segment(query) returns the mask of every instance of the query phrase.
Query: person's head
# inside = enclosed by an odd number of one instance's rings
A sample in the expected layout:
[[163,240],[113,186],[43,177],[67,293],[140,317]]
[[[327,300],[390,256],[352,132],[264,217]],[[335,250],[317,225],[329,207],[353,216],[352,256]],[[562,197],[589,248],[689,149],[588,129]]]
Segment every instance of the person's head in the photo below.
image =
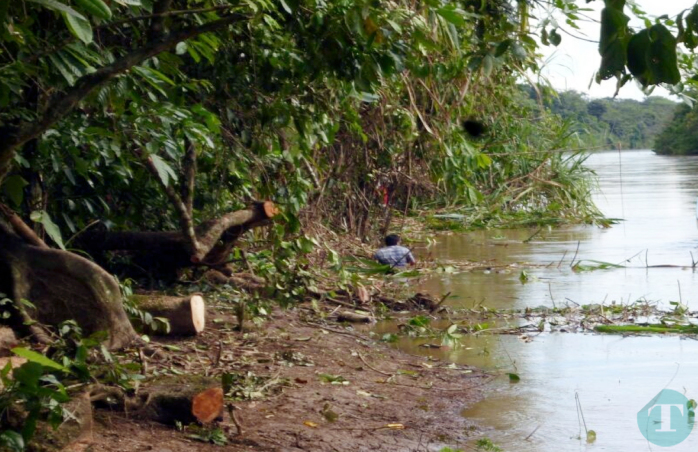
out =
[[391,234],[386,236],[384,240],[387,247],[388,246],[393,246],[397,245],[400,241],[400,237],[396,234]]

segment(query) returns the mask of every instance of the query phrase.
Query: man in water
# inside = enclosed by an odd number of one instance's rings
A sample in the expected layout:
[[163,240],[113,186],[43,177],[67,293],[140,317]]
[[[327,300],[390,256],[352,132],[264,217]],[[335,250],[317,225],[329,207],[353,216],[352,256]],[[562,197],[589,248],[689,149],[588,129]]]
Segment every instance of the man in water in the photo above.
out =
[[400,237],[394,233],[385,237],[384,241],[386,246],[378,250],[374,255],[374,259],[375,259],[382,264],[389,265],[393,267],[404,267],[408,264],[413,265],[415,260],[411,252],[408,248],[399,245]]

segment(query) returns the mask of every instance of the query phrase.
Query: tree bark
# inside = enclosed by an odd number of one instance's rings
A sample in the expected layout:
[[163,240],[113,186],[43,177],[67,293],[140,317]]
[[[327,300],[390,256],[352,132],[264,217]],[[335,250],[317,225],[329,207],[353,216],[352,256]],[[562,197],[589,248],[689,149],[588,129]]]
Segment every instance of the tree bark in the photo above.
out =
[[107,331],[109,335],[108,347],[112,349],[122,348],[137,340],[138,336],[131,324],[123,308],[119,286],[114,278],[99,266],[84,258],[66,251],[37,247],[26,243],[0,222],[0,292],[5,293],[16,302],[27,300],[33,304],[34,308],[25,307],[26,311],[33,319],[46,324],[55,325],[64,321],[73,319],[80,325],[86,335],[99,331]]
[[249,229],[267,224],[268,220],[279,212],[273,204],[269,201],[262,203],[257,203],[246,209],[229,213],[219,218],[202,223],[194,231],[199,245],[199,252],[192,255],[189,238],[181,232],[148,232],[128,231],[124,232],[90,231],[83,234],[77,240],[77,245],[90,252],[105,251],[145,251],[160,255],[176,267],[190,266],[192,263],[214,267],[223,265],[238,238]]

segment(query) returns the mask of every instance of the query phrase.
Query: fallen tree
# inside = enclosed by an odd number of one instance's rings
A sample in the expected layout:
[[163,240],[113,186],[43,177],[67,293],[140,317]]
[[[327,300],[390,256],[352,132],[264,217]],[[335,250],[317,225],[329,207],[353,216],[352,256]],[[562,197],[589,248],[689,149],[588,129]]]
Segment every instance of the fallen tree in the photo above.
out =
[[[109,333],[108,346],[113,349],[122,348],[139,339],[124,310],[120,289],[116,280],[100,266],[81,256],[67,251],[49,248],[18,216],[5,206],[0,206],[0,292],[12,299],[20,312],[13,325],[21,329],[33,320],[52,326],[67,320],[75,320],[87,335],[101,330]],[[227,258],[238,237],[248,229],[265,224],[279,212],[272,202],[256,202],[247,209],[229,213],[219,218],[202,223],[197,227],[193,238],[184,233],[170,232],[136,232],[92,233],[83,238],[85,246],[89,249],[147,250],[173,265],[201,265],[223,268]],[[152,305],[157,314],[169,319],[179,334],[195,334],[203,330],[203,299],[192,304],[190,299],[189,305],[173,303],[166,309]],[[23,299],[31,302],[25,309],[21,303]],[[35,338],[41,336],[40,331],[31,331]],[[189,308],[188,317],[182,313]]]
[[192,246],[192,238],[182,231],[88,231],[78,237],[75,245],[93,255],[98,255],[106,251],[124,252],[134,257],[140,265],[162,279],[175,279],[177,270],[183,268],[193,266],[204,266],[221,271],[228,276],[226,268],[228,257],[240,237],[248,230],[270,224],[271,219],[280,212],[272,201],[256,202],[245,209],[231,212],[216,219],[207,221],[194,228],[194,239],[196,246]]

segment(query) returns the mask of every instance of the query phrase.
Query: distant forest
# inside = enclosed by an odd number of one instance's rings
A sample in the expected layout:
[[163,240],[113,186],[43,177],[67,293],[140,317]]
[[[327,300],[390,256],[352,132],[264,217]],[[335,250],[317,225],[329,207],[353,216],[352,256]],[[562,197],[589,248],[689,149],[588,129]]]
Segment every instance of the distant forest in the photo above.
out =
[[571,123],[570,127],[577,133],[583,145],[591,148],[614,149],[619,146],[623,149],[655,149],[655,140],[670,123],[676,109],[682,105],[662,97],[649,97],[642,101],[606,98],[590,100],[582,94],[575,91],[565,91],[543,101],[547,108]]

